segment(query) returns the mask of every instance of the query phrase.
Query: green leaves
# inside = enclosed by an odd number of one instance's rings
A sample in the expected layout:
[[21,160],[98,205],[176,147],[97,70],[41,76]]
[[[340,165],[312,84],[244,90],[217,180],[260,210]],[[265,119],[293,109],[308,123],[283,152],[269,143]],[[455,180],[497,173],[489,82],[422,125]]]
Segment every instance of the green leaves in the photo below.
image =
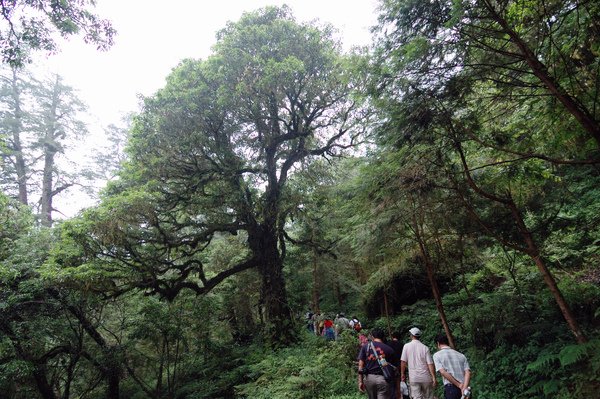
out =
[[[95,1],[91,0],[65,1],[15,1],[1,5],[1,10],[3,17],[3,25],[0,30],[2,61],[11,65],[20,67],[31,60],[31,51],[42,50],[53,52],[58,48],[54,36],[58,34],[66,38],[81,31],[85,32],[84,41],[96,45],[98,49],[105,50],[111,46],[116,32],[109,21],[101,18],[87,9],[95,7]],[[21,8],[25,9],[24,13],[20,15]]]
[[261,360],[254,362],[249,362],[249,372],[252,382],[237,386],[238,394],[254,398],[312,398],[343,397],[354,398],[352,394],[355,390],[355,371],[348,359],[353,359],[356,355],[356,335],[349,332],[339,340],[327,345],[323,338],[312,336],[303,337],[302,345],[280,350],[274,353],[261,353]]
[[584,344],[566,345],[559,349],[555,347],[542,349],[536,360],[527,366],[527,371],[534,373],[538,376],[538,381],[527,391],[532,394],[542,393],[546,397],[550,395],[572,395],[584,398],[596,390],[600,381],[597,376],[598,346],[600,342],[597,337]]

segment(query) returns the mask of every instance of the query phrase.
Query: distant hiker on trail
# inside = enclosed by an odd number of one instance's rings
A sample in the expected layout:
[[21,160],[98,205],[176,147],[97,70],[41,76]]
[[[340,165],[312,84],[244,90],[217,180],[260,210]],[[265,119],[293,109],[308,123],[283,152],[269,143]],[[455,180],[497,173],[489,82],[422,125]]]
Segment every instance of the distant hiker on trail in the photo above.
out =
[[433,399],[434,389],[437,384],[435,376],[434,363],[428,347],[420,342],[421,331],[416,326],[409,330],[411,341],[404,345],[401,357],[401,381],[406,381],[406,368],[408,365],[410,394],[412,399]]
[[[384,376],[384,372],[393,373],[393,368],[387,364],[395,364],[397,361],[397,356],[391,347],[383,343],[385,336],[384,331],[378,328],[374,328],[371,332],[372,341],[362,346],[358,354],[358,389],[362,392],[366,392],[369,399],[391,399],[391,379],[387,381]],[[386,372],[383,368],[387,368]]]
[[442,333],[437,336],[435,340],[438,350],[433,356],[436,370],[442,375],[444,384],[444,395],[445,399],[461,399],[465,391],[470,392],[469,386],[471,374],[469,363],[463,354],[453,349],[449,345],[449,341],[446,335]]
[[322,331],[323,316],[322,315],[320,312],[316,312],[313,316],[314,324],[314,331],[316,335],[320,336]]
[[335,334],[336,340],[342,332],[344,330],[349,328],[350,327],[350,323],[349,319],[347,319],[343,313],[339,313],[334,320],[335,330]]
[[334,325],[333,320],[329,317],[324,318],[322,334],[327,340],[335,340],[335,336]]
[[358,332],[360,332],[362,328],[362,326],[359,320],[354,316],[353,315],[349,323],[349,324],[351,328]]
[[307,324],[307,328],[310,332],[314,333],[314,324],[313,317],[314,313],[309,309],[305,315],[305,319]]

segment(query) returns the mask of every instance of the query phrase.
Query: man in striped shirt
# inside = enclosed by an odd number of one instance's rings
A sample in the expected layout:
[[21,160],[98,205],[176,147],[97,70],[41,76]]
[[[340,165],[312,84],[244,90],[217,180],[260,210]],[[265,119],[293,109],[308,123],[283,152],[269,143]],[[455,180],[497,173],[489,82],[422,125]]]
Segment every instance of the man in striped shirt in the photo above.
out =
[[438,351],[433,356],[436,371],[442,375],[444,384],[444,393],[445,399],[461,399],[464,391],[469,388],[469,385],[471,373],[469,364],[465,356],[461,353],[451,348],[446,334],[440,334],[435,338]]

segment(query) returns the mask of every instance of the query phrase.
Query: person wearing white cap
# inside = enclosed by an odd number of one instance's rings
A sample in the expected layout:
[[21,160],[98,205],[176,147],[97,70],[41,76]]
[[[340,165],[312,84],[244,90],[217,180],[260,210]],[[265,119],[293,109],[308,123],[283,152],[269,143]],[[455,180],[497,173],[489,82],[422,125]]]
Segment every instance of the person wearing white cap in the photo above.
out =
[[421,331],[418,327],[414,327],[409,330],[411,341],[404,345],[401,356],[401,381],[406,381],[406,369],[408,366],[409,376],[410,395],[412,399],[433,399],[434,389],[437,383],[435,376],[434,362],[428,347],[420,342]]

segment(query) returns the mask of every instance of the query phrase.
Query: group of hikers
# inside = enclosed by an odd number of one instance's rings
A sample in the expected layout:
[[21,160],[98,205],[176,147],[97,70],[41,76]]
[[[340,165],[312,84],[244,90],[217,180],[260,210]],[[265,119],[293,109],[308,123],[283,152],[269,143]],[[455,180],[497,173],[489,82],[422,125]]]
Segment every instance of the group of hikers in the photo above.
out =
[[359,332],[362,328],[360,321],[354,316],[350,318],[345,317],[344,313],[338,313],[333,318],[330,314],[326,314],[319,312],[313,312],[309,310],[306,314],[305,317],[307,324],[307,329],[316,335],[325,337],[328,340],[336,340],[342,332],[342,331],[347,329]]
[[305,316],[308,331],[329,340],[336,340],[344,330],[357,332],[360,348],[358,354],[358,390],[367,393],[369,399],[434,399],[434,392],[437,385],[436,371],[442,377],[445,399],[465,399],[471,396],[470,382],[471,372],[467,357],[450,347],[446,334],[440,333],[435,337],[436,352],[432,355],[428,346],[421,342],[422,331],[414,326],[407,331],[411,341],[403,344],[401,332],[391,333],[391,339],[387,340],[384,331],[379,328],[373,328],[368,335],[356,317],[347,318],[342,312],[334,316],[308,310]]
[[366,343],[361,345],[358,355],[358,389],[362,392],[366,392],[369,399],[432,399],[437,385],[436,372],[441,375],[444,386],[444,399],[462,399],[470,397],[470,385],[471,371],[468,361],[464,355],[450,347],[447,336],[443,333],[438,335],[435,339],[437,350],[432,356],[428,347],[420,341],[421,331],[417,326],[409,329],[410,341],[404,344],[400,341],[401,334],[393,332],[391,340],[387,341],[383,330],[378,328],[372,329]]

